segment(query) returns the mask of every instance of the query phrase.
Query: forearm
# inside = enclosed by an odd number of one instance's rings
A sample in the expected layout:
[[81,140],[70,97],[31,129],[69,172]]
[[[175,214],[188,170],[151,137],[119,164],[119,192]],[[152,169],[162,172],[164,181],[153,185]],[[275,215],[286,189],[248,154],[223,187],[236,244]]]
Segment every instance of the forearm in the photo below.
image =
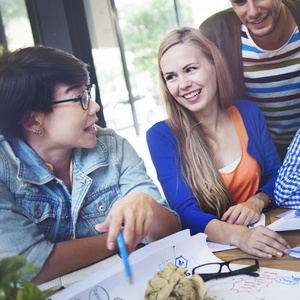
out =
[[117,253],[117,249],[111,251],[107,249],[106,244],[107,234],[101,234],[96,236],[61,242],[56,244],[51,254],[46,261],[42,269],[32,281],[35,284],[40,284],[47,281],[73,271],[87,266],[105,258],[115,253]]
[[237,239],[239,239],[239,236],[242,235],[245,230],[247,230],[247,227],[240,225],[235,225],[224,222],[217,219],[214,219],[209,222],[205,228],[204,232],[207,236],[207,239],[210,241],[223,244],[226,244],[238,246],[237,243]]
[[174,233],[180,230],[180,225],[177,219],[173,213],[167,209],[165,208],[155,201],[153,201],[153,205],[152,206],[154,214],[154,217],[149,233],[146,238],[148,242],[151,242],[157,240]]

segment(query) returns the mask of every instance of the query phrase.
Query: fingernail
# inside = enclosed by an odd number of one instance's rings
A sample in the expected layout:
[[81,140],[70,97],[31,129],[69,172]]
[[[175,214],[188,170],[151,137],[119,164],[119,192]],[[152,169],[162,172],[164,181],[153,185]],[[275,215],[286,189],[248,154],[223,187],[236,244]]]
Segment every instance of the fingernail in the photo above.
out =
[[277,256],[281,257],[283,254],[282,252],[277,252]]
[[108,244],[108,248],[109,250],[113,250],[115,245],[113,242],[111,242]]
[[272,255],[270,254],[266,255],[269,257],[267,258],[272,258]]

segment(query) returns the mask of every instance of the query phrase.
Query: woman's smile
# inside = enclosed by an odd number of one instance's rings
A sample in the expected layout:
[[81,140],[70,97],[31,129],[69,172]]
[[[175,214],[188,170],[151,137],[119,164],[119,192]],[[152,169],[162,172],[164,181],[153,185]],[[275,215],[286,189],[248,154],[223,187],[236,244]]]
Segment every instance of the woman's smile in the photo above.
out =
[[198,100],[199,97],[195,97],[201,94],[202,89],[199,90],[195,91],[194,91],[190,93],[183,95],[183,96],[187,101],[192,102],[196,102],[194,101]]

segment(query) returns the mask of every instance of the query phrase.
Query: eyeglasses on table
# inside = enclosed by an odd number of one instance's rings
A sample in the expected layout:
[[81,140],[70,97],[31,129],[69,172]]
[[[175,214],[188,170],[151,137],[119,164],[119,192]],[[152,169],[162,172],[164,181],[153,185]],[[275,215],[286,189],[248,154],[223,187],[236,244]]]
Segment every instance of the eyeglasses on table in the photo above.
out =
[[192,270],[192,274],[197,274],[201,276],[204,282],[212,279],[229,277],[239,275],[247,275],[257,277],[260,275],[257,273],[253,273],[259,269],[259,263],[257,259],[251,258],[239,258],[241,259],[236,259],[225,262],[215,263],[209,263],[197,266]]

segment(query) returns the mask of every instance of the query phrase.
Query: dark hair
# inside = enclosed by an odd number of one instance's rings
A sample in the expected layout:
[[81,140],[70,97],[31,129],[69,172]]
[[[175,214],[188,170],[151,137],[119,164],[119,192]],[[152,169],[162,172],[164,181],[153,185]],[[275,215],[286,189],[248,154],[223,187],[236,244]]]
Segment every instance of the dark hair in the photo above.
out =
[[57,84],[64,84],[72,86],[83,86],[89,84],[89,76],[86,64],[72,55],[52,47],[38,46],[19,49],[13,52],[7,52],[0,56],[0,133],[7,137],[23,137],[23,131],[20,125],[23,117],[31,111],[38,111],[46,114],[52,112],[52,107],[49,101],[53,101],[54,94],[54,90]]

